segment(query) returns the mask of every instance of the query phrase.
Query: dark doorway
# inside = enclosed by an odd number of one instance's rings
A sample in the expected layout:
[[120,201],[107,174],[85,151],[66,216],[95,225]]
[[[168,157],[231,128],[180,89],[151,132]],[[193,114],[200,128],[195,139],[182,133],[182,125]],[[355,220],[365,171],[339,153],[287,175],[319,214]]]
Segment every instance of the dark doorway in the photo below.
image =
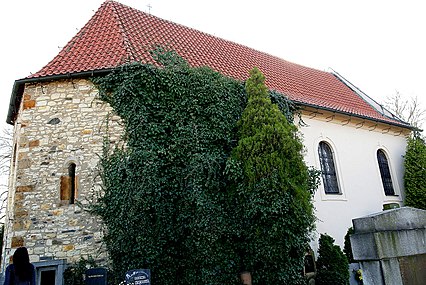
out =
[[40,271],[40,285],[55,285],[56,274],[56,270],[42,270],[44,271]]

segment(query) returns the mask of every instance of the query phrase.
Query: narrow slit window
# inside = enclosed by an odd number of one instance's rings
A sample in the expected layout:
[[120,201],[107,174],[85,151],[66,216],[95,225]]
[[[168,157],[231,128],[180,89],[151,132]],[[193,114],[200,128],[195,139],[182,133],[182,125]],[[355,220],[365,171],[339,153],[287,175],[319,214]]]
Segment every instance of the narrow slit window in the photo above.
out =
[[12,163],[12,168],[14,169],[16,165],[16,155],[17,149],[17,145],[15,142],[13,150]]
[[395,194],[392,181],[388,160],[383,150],[378,150],[377,153],[377,158],[379,166],[382,183],[384,189],[385,195],[390,196],[395,195]]
[[333,154],[331,147],[325,142],[320,142],[318,148],[319,157],[321,169],[322,179],[323,184],[324,188],[326,194],[340,194],[337,178],[336,171]]
[[73,163],[71,163],[68,168],[68,171],[70,179],[70,204],[74,204],[75,198],[75,181],[76,181],[75,177],[76,165]]
[[61,203],[66,204],[74,204],[75,202],[76,193],[77,187],[76,188],[77,183],[76,174],[76,165],[75,163],[71,163],[68,167],[68,175],[64,176],[61,176],[60,187],[60,195]]

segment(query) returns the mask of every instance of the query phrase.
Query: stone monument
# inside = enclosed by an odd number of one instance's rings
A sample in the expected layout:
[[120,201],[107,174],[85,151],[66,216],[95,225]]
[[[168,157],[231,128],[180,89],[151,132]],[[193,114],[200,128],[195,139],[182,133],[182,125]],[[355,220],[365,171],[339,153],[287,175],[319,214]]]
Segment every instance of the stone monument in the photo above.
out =
[[360,263],[363,273],[363,280],[365,285],[399,284],[408,285],[420,285],[425,284],[426,276],[426,211],[409,207],[403,207],[401,208],[388,210],[359,218],[353,220],[354,234],[350,236],[354,259]]

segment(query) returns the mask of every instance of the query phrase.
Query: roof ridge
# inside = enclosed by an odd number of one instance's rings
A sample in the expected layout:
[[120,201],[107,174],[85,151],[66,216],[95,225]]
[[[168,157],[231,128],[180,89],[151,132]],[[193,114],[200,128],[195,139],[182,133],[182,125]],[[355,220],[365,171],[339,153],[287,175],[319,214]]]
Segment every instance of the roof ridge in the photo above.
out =
[[[86,24],[71,40],[57,56],[38,72],[26,78],[26,80],[46,80],[58,76],[87,76],[88,72],[111,70],[123,64],[134,61],[155,64],[151,52],[151,47],[164,46],[174,50],[193,67],[208,66],[218,72],[235,79],[243,81],[247,79],[249,70],[255,66],[261,69],[267,79],[266,83],[269,88],[284,94],[294,101],[305,105],[334,111],[406,127],[407,126],[394,118],[390,118],[375,108],[346,83],[339,79],[331,72],[298,64],[236,42],[161,18],[112,0],[106,0]],[[18,109],[18,104],[22,97],[21,89],[15,89],[19,94],[14,93],[9,122],[13,121]],[[23,84],[24,80],[18,83]]]
[[135,49],[132,44],[129,38],[128,33],[126,30],[122,20],[119,14],[118,8],[117,5],[124,6],[128,7],[132,9],[135,9],[130,7],[120,3],[113,0],[107,0],[106,4],[107,4],[111,3],[112,7],[111,8],[113,12],[114,17],[120,30],[120,35],[122,36],[123,40],[124,47],[125,47],[128,58],[124,60],[131,61],[137,60],[136,59],[136,54]]
[[[328,74],[333,74],[327,71],[318,69],[313,67],[307,66],[294,62],[284,59],[280,57],[264,51],[258,50],[260,49],[253,48],[247,45],[239,43],[235,41],[228,39],[206,32],[198,30],[195,28],[178,23],[171,20],[160,17],[132,7],[122,3],[116,0],[106,0],[106,2],[112,2],[118,6],[125,7],[134,11],[135,12],[144,14],[145,16],[154,18],[159,21],[164,22],[168,24],[180,27],[184,29],[188,29],[196,33],[202,34],[206,36],[214,38],[217,40],[223,41],[245,49],[248,49],[264,56],[274,58],[280,61],[286,62],[286,63],[304,68],[321,72]],[[120,17],[120,26],[124,26],[123,23]],[[129,41],[131,46],[133,47],[130,40]],[[135,55],[133,52],[132,54],[134,57]],[[116,16],[119,17],[119,15]]]

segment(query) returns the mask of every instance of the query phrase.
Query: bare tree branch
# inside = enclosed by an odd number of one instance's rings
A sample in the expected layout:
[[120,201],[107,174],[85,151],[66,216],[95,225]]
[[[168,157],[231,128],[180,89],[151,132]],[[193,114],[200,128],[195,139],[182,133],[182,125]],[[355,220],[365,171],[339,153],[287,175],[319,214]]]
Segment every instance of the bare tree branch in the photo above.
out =
[[0,221],[4,216],[5,209],[7,205],[7,196],[8,188],[7,181],[10,169],[10,162],[12,157],[13,145],[13,130],[10,128],[4,128],[0,134],[0,197],[2,200],[0,204]]
[[407,122],[411,125],[417,128],[421,129],[422,125],[426,118],[426,110],[421,106],[417,96],[408,99],[404,99],[402,95],[398,90],[392,95],[386,98],[385,106],[392,112],[403,120]]
[[12,140],[13,134],[11,129],[9,128],[5,128],[1,131],[0,138],[0,175],[3,175],[8,174],[10,165],[10,161],[12,154]]

